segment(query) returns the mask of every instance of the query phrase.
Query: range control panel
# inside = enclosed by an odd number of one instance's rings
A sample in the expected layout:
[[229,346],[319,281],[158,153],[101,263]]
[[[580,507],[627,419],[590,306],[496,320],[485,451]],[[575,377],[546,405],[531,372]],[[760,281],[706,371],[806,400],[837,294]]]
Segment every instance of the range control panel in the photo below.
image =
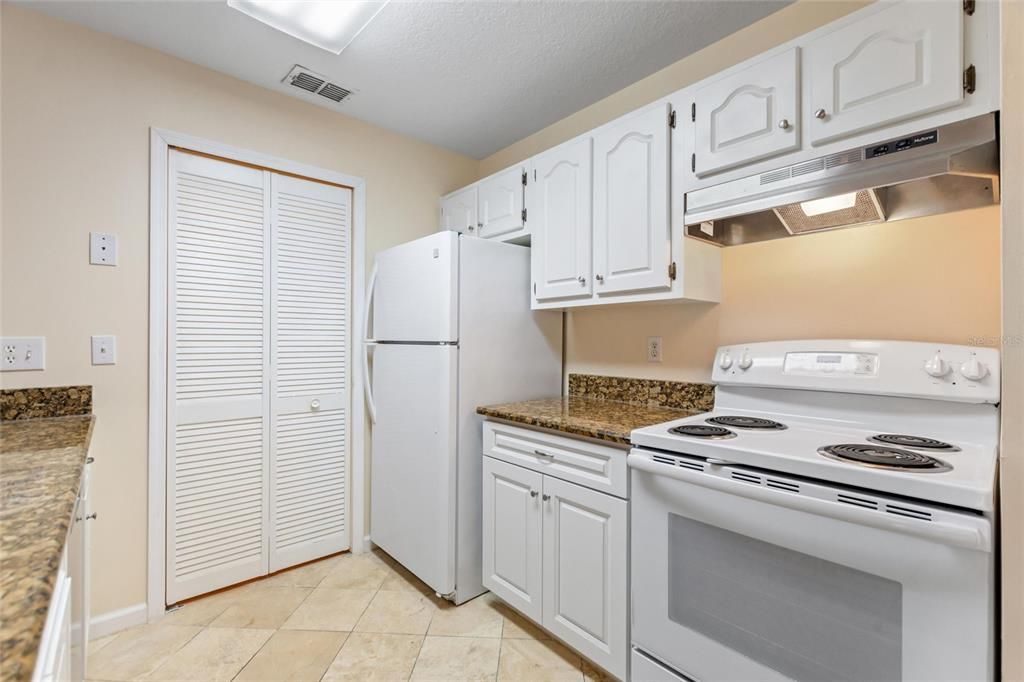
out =
[[876,354],[865,353],[831,352],[827,353],[807,352],[795,352],[784,355],[783,372],[789,374],[843,376],[873,376],[877,373],[878,365],[878,358]]
[[1000,396],[1000,374],[999,351],[995,348],[901,341],[834,340],[797,340],[725,346],[718,349],[711,379],[719,384],[773,388],[785,388],[925,398],[978,403],[998,403]]

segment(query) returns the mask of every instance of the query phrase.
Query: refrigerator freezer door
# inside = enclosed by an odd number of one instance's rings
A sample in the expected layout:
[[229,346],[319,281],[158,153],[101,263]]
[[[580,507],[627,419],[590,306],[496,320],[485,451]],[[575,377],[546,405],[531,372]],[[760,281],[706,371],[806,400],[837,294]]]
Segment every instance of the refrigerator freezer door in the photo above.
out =
[[371,483],[371,539],[437,592],[446,595],[455,589],[456,437],[456,386],[458,366],[458,350],[455,346],[383,344],[376,347],[373,353],[373,390],[377,415],[372,438]]
[[376,259],[377,273],[373,305],[373,337],[379,342],[453,342],[458,340],[458,263],[459,235],[454,232],[444,231],[380,252]]

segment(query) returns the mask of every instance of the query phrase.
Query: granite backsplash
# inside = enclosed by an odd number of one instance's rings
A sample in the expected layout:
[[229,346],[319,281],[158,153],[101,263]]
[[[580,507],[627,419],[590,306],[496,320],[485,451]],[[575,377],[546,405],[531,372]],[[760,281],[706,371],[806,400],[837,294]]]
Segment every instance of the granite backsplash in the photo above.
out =
[[583,374],[569,374],[569,395],[581,397],[687,410],[708,411],[713,408],[715,388],[715,384],[662,380],[628,378]]
[[50,387],[0,390],[0,421],[77,416],[92,414],[92,386],[65,386],[63,387]]

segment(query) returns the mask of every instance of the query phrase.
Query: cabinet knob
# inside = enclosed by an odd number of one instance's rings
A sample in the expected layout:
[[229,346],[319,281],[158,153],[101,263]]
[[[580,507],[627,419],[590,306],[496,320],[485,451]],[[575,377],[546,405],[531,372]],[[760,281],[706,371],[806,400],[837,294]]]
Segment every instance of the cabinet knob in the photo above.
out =
[[819,119],[823,119],[826,118],[827,114],[826,110],[823,108],[819,108],[814,112],[814,116]]
[[95,460],[95,458],[91,456],[88,456],[86,460],[86,464],[92,464]]
[[778,122],[778,127],[783,130],[786,130],[790,128],[790,122],[785,117]]
[[476,227],[482,229],[483,225],[482,222],[478,222]]
[[600,274],[594,276],[596,280],[599,284],[603,284],[604,280],[604,276]]
[[537,497],[538,493],[538,491],[534,490],[530,490],[530,494],[531,498],[533,498]]
[[586,278],[580,275],[577,279],[581,286],[585,286],[586,280]]
[[551,498],[550,494],[544,494],[542,497],[543,501],[547,501]]
[[475,230],[475,226],[471,224],[467,226],[467,230],[470,232],[474,231]]
[[313,399],[310,403],[310,408],[312,411],[316,411],[320,409],[321,404],[319,399]]
[[86,521],[87,520],[94,520],[98,518],[98,512],[92,512],[94,513],[85,516]]

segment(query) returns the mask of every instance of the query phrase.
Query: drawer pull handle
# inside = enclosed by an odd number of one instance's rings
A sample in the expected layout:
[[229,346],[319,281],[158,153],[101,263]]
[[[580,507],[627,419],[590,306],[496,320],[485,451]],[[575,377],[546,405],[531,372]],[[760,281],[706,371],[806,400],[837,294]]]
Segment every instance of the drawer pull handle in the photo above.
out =
[[88,456],[86,460],[86,464],[92,464],[95,460],[95,458],[91,456]]
[[530,490],[530,494],[531,498],[533,498],[537,497],[538,493],[538,491],[534,490]]
[[540,457],[551,459],[554,459],[554,455],[538,450],[534,450],[534,454]]

